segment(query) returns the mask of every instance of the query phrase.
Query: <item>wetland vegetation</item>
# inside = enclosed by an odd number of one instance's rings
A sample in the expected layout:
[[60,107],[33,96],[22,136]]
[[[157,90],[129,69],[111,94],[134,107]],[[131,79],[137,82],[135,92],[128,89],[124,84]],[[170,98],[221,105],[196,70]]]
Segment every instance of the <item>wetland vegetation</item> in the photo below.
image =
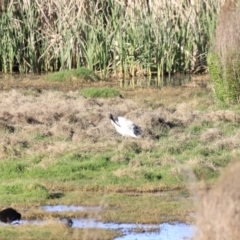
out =
[[[22,213],[22,219],[53,219],[61,217],[82,218],[94,218],[106,222],[159,223],[168,221],[195,222],[192,214],[196,209],[194,199],[201,193],[201,189],[211,187],[227,164],[239,157],[239,107],[215,102],[211,90],[211,82],[203,76],[199,76],[196,80],[179,87],[169,87],[158,89],[152,87],[131,89],[119,87],[119,82],[112,86],[103,86],[104,82],[95,83],[95,89],[90,82],[89,86],[72,85],[73,90],[69,92],[69,83],[54,83],[44,80],[37,80],[29,87],[27,79],[10,80],[2,79],[0,87],[6,89],[0,93],[0,117],[1,121],[0,162],[1,175],[0,196],[1,208],[12,206]],[[109,112],[128,117],[142,127],[144,135],[141,139],[124,138],[115,131],[108,118]],[[94,211],[58,212],[45,212],[35,206],[60,204],[90,206],[100,206],[101,210]],[[26,231],[24,226],[18,231],[24,231],[23,236],[28,236],[36,231],[49,233],[49,226],[33,227]],[[60,229],[66,238],[81,235],[84,230],[68,229]],[[18,230],[10,225],[1,234],[15,234]],[[98,96],[83,96],[84,90],[98,92]],[[57,232],[52,231],[50,235],[52,239],[57,239]],[[51,88],[58,85],[57,91]],[[106,234],[106,239],[113,239]],[[14,87],[20,84],[22,88]],[[115,93],[106,95],[106,92]]]
[[[238,161],[240,140],[239,76],[239,56],[236,50],[240,44],[238,32],[239,1],[214,1],[208,0],[200,1],[163,1],[160,6],[157,1],[132,4],[128,1],[121,2],[111,1],[55,1],[5,0],[0,2],[0,72],[5,73],[21,72],[34,74],[0,75],[0,82],[0,208],[14,207],[21,213],[23,219],[52,220],[62,217],[92,219],[104,222],[159,224],[165,222],[195,222],[194,214],[201,199],[202,191],[212,188],[229,163]],[[4,226],[0,232],[0,239],[50,239],[112,239],[122,233],[105,229],[70,229],[54,222],[39,226]],[[122,138],[110,123],[109,113],[129,118],[143,129],[143,135],[141,139]],[[171,80],[172,74],[178,72],[189,73],[206,71],[207,58],[210,75],[197,75],[189,82],[163,87],[164,75],[168,74],[167,81]],[[40,206],[57,204],[88,206],[98,208],[92,211],[45,212]],[[124,82],[127,76],[147,77],[146,84],[136,86],[134,81],[127,88]],[[156,87],[151,86],[152,75],[156,75]],[[232,34],[230,48],[225,39]],[[216,203],[220,199],[216,193]],[[38,75],[47,72],[55,73]],[[114,77],[120,77],[116,82]]]
[[18,71],[22,73],[32,72],[37,73],[84,67],[99,73],[102,78],[109,78],[109,76],[121,76],[157,75],[159,79],[164,73],[183,72],[201,72],[206,70],[206,54],[209,48],[216,24],[217,14],[222,4],[221,0],[168,1],[129,1],[97,0],[92,1],[84,0],[76,0],[68,1],[64,0],[52,1],[41,0],[36,1],[26,0],[2,0],[0,6],[0,28],[0,71],[7,73]]

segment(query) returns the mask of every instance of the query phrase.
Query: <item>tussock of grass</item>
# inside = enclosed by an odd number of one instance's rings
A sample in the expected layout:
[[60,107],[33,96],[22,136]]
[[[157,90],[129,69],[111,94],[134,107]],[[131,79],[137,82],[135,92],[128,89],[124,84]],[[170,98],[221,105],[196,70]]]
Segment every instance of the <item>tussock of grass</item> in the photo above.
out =
[[42,79],[53,82],[64,82],[76,79],[78,80],[91,81],[89,82],[99,81],[100,79],[100,78],[97,74],[90,70],[86,68],[80,68],[76,69],[66,70],[61,70],[61,71],[48,74]]
[[84,97],[93,98],[104,98],[115,97],[119,96],[119,91],[116,89],[112,88],[108,88],[104,87],[105,88],[92,87],[88,87],[90,88],[85,88],[80,91],[80,92]]
[[231,110],[218,110],[216,111],[212,111],[206,114],[205,117],[207,121],[211,121],[213,122],[220,121],[229,122],[233,122],[238,123],[240,120],[239,114]]
[[200,137],[202,141],[209,142],[216,140],[222,137],[223,134],[222,133],[220,129],[214,128],[210,128],[208,129],[204,132],[202,133]]

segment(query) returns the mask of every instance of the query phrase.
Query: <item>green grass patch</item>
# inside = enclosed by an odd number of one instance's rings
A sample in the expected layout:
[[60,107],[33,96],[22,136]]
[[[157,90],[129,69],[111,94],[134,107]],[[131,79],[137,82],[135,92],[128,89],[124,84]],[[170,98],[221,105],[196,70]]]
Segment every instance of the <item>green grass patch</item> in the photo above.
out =
[[[117,189],[136,189],[149,184],[153,187],[159,188],[159,184],[170,187],[179,184],[178,180],[180,176],[172,174],[169,170],[169,165],[163,166],[152,163],[150,159],[146,159],[146,154],[138,151],[134,148],[132,150],[128,148],[120,152],[108,151],[104,153],[88,153],[81,154],[77,152],[67,152],[48,163],[45,155],[34,156],[28,159],[9,160],[11,159],[2,160],[0,164],[0,169],[2,173],[0,178],[6,185],[6,179],[11,182],[17,179],[21,179],[21,184],[16,187],[2,185],[2,196],[7,196],[8,192],[12,193],[11,198],[11,202],[16,202],[20,199],[24,199],[29,196],[29,201],[35,202],[39,202],[39,196],[46,200],[49,188],[43,189],[36,187],[29,187],[28,184],[33,178],[36,183],[47,185],[55,182],[59,186],[56,188],[62,188],[62,184],[74,185],[76,184],[82,188],[88,188],[91,186],[95,188],[104,188],[107,186]],[[117,154],[119,159],[114,158]],[[22,194],[26,191],[26,196]]]
[[119,92],[117,89],[104,87],[105,88],[90,87],[89,88],[85,88],[80,91],[80,92],[84,97],[93,98],[107,98],[119,96],[120,93]]
[[61,70],[61,71],[48,74],[45,77],[44,75],[44,80],[50,81],[53,82],[64,82],[75,79],[94,82],[100,80],[100,77],[91,70],[90,70],[86,68],[79,68],[77,69],[65,70]]
[[38,183],[34,182],[25,181],[13,182],[9,181],[8,183],[2,183],[0,186],[0,200],[1,204],[11,204],[14,202],[19,204],[24,203],[28,203],[33,201],[36,202],[40,202],[46,200],[49,196],[48,190],[42,185]]

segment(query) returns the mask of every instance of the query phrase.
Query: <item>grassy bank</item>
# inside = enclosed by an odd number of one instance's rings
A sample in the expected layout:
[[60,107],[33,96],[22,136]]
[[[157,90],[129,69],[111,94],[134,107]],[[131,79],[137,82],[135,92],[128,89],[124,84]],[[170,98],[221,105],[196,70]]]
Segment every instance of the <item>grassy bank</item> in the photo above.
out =
[[10,240],[16,238],[20,240],[33,239],[37,239],[42,240],[47,239],[51,240],[80,239],[90,239],[88,240],[101,239],[108,240],[113,239],[119,235],[119,233],[110,231],[105,229],[96,229],[92,228],[91,230],[71,229],[67,229],[63,226],[51,223],[51,221],[44,226],[28,226],[30,225],[18,227],[14,226],[7,226],[1,229],[0,239]]
[[[21,84],[22,89],[8,89],[0,93],[0,163],[1,176],[0,195],[1,208],[12,206],[18,209],[22,214],[24,219],[55,219],[61,217],[63,213],[45,213],[36,207],[46,204],[71,204],[87,206],[101,206],[101,210],[93,213],[81,211],[64,213],[68,217],[92,217],[105,221],[155,223],[170,221],[185,221],[192,222],[191,212],[195,210],[194,198],[198,196],[200,189],[213,185],[228,163],[239,158],[239,107],[216,103],[212,97],[210,83],[199,84],[192,82],[184,86],[159,89],[145,88],[129,89],[114,87],[76,88],[72,85],[74,91],[65,91],[64,83],[58,83],[58,90],[51,90],[52,82],[44,81],[38,86]],[[144,134],[141,139],[125,139],[117,133],[107,117],[109,113],[125,116],[141,126]],[[0,234],[15,234],[15,228],[8,227]],[[27,236],[38,230],[34,227],[27,231],[22,230]],[[74,231],[65,229],[67,239],[74,235]],[[45,226],[41,231],[48,232],[49,228]],[[6,81],[1,81],[0,85],[5,87]],[[54,230],[51,236],[55,237]]]
[[7,73],[14,71],[27,72],[45,72],[76,68],[83,66],[100,73],[102,78],[113,76],[156,75],[160,78],[164,73],[183,72],[195,72],[204,71],[206,54],[215,29],[217,13],[222,1],[205,0],[185,1],[162,1],[160,5],[157,1],[134,1],[114,1],[110,0],[84,1],[77,0],[71,1],[62,0],[57,2],[53,1],[44,1],[16,0],[14,1],[2,1],[0,8],[0,24],[1,28],[0,39],[0,71]]
[[[1,93],[0,129],[2,136],[0,144],[0,164],[2,184],[0,190],[2,203],[33,201],[36,195],[39,199],[48,199],[51,194],[51,186],[54,182],[54,188],[64,192],[80,188],[84,191],[96,191],[123,192],[127,191],[144,192],[151,192],[165,190],[186,189],[189,182],[193,182],[190,176],[195,175],[194,182],[199,183],[203,182],[210,183],[215,181],[224,166],[238,154],[239,108],[235,107],[222,106],[214,103],[208,88],[188,88],[184,89],[180,88],[166,88],[162,91],[151,89],[140,89],[135,92],[125,89],[112,89],[113,94],[122,93],[122,98],[110,94],[112,88],[99,88],[98,97],[91,98],[93,88],[84,88],[79,91],[63,93],[59,91],[17,90],[12,90]],[[142,127],[144,134],[143,139],[125,139],[116,133],[108,118],[110,112],[114,114],[126,116]],[[8,191],[15,194],[8,196]],[[91,95],[85,97],[86,92]],[[172,102],[172,96],[179,96],[174,98]]]

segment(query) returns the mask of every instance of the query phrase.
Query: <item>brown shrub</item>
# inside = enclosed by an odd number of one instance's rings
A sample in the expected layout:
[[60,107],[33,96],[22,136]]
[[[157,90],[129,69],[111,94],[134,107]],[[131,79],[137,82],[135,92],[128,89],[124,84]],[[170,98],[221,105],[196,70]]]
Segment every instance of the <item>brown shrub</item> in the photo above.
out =
[[207,193],[205,195],[202,200],[202,203],[199,207],[196,224],[197,226],[197,233],[193,240],[210,240],[215,239],[219,240],[240,239],[240,230],[239,226],[240,218],[240,186],[239,181],[240,163],[238,162],[230,167],[221,178],[214,188]]
[[240,143],[240,136],[239,131],[236,135],[217,140],[213,146],[214,148],[218,149],[222,149],[226,148],[231,150],[235,149],[239,149]]

